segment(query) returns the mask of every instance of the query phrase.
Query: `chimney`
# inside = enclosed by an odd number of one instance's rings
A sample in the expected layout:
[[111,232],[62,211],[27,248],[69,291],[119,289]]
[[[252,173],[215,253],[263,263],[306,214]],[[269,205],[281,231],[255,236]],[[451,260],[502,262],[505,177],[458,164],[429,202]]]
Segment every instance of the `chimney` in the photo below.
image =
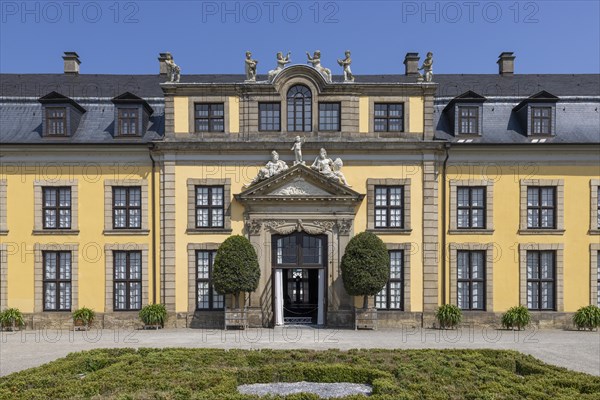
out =
[[513,52],[502,52],[499,56],[499,58],[497,62],[499,66],[499,74],[504,76],[505,75],[514,75],[514,63],[515,57]]
[[77,53],[75,52],[64,52],[63,58],[64,62],[64,74],[78,75],[80,71],[80,66],[81,62]]
[[405,75],[408,76],[417,76],[419,75],[418,71],[419,53],[406,53],[405,60],[404,59],[405,69]]
[[167,52],[163,53],[159,53],[158,62],[159,60],[159,74],[162,75],[166,76],[168,74],[168,70],[166,65],[165,62],[170,55],[171,57],[171,53]]

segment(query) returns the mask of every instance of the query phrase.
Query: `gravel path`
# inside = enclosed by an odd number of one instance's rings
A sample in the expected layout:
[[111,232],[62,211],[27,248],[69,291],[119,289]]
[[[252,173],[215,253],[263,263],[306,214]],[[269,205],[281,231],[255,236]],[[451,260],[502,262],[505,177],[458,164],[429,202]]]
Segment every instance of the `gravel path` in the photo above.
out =
[[372,393],[372,389],[369,385],[350,383],[325,383],[303,382],[297,382],[293,383],[279,383],[242,385],[238,386],[238,391],[243,394],[264,396],[269,395],[279,395],[283,396],[300,393],[310,393],[315,394],[324,399],[345,397],[346,396],[360,394],[368,396]]
[[547,363],[600,376],[600,333],[557,330],[528,330],[519,332],[491,329],[472,328],[450,331],[414,328],[398,329],[382,329],[375,331],[365,331],[321,329],[306,327],[286,327],[273,329],[250,329],[243,331],[233,331],[190,329],[171,329],[154,331],[126,330],[92,330],[88,332],[74,332],[67,330],[31,330],[11,333],[0,332],[0,376],[47,363],[70,353],[97,348],[147,347],[162,348],[167,347],[243,349],[304,349],[325,350],[335,348],[343,350],[359,348],[410,349],[448,349],[484,349],[515,350],[532,355]]

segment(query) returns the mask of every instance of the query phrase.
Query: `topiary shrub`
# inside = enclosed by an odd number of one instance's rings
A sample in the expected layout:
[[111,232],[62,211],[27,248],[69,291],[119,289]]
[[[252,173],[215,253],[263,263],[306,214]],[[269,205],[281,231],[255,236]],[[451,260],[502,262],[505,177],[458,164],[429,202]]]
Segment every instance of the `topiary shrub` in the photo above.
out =
[[503,315],[501,320],[502,326],[508,329],[514,329],[515,326],[519,330],[527,326],[531,323],[531,316],[529,311],[525,306],[519,305],[511,308]]
[[455,305],[446,304],[439,307],[436,312],[436,319],[438,320],[441,329],[444,329],[456,327],[462,320],[462,312],[460,308]]
[[588,305],[590,306],[582,307],[577,310],[573,317],[573,322],[578,329],[589,329],[590,331],[599,327],[600,325],[600,308],[594,305]]
[[235,296],[235,308],[239,308],[239,297],[241,292],[254,292],[258,287],[260,276],[260,269],[257,255],[249,240],[242,236],[237,235],[227,238],[219,247],[214,261],[213,272],[213,279],[215,290],[221,294],[231,294]]
[[24,319],[22,314],[18,308],[10,308],[1,313],[0,314],[0,325],[4,328],[6,328],[11,331],[16,327],[20,327],[24,325]]
[[159,326],[164,327],[164,324],[167,319],[167,312],[165,306],[162,304],[151,304],[143,307],[139,312],[139,316],[143,323],[148,326]]
[[386,284],[389,278],[389,254],[386,246],[378,236],[369,232],[362,232],[351,239],[346,247],[341,263],[341,273],[345,289],[347,293],[353,296],[364,296],[363,308],[368,309],[368,297],[373,296],[380,292]]

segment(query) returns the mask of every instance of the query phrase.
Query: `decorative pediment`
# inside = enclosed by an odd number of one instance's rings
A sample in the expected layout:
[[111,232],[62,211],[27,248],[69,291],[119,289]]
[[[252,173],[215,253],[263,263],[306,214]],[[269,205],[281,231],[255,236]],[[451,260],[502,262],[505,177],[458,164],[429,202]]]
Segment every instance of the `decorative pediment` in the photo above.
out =
[[266,201],[283,201],[310,202],[320,200],[334,200],[344,202],[359,202],[363,200],[363,195],[341,184],[337,181],[326,177],[302,164],[298,164],[279,174],[253,185],[249,188],[235,196],[237,200],[243,203],[247,202]]

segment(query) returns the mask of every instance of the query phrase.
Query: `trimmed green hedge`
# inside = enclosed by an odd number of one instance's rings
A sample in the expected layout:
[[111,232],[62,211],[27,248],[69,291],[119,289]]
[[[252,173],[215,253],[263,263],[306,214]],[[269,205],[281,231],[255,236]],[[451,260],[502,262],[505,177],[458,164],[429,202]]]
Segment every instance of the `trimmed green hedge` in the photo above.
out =
[[[479,350],[352,350],[348,351],[270,350],[168,349],[139,348],[141,349],[102,349],[70,354],[66,357],[42,366],[0,378],[0,399],[64,399],[68,398],[89,399],[224,399],[237,400],[258,398],[237,394],[237,386],[241,384],[280,381],[335,382],[339,381],[372,384],[373,388],[372,400],[471,399],[517,400],[522,399],[551,400],[586,400],[597,399],[600,392],[600,378],[544,364],[532,357],[513,351]],[[285,399],[313,399],[312,395],[298,394]],[[359,396],[348,396],[346,400],[365,399]]]

